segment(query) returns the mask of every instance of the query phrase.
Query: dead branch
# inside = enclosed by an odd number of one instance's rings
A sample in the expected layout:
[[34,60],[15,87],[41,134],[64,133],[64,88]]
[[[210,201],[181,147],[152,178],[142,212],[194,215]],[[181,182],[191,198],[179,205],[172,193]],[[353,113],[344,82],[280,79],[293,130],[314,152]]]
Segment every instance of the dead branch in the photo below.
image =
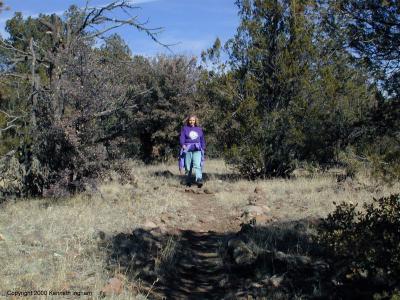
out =
[[[146,27],[147,22],[138,22],[138,16],[132,16],[129,11],[134,9],[138,9],[139,7],[132,4],[132,2],[123,0],[124,1],[115,1],[100,7],[89,8],[86,4],[85,11],[86,16],[82,24],[75,33],[79,35],[84,32],[87,28],[91,28],[94,32],[86,37],[90,39],[99,37],[112,30],[126,25],[131,26],[138,30],[146,33],[153,41],[170,50],[170,44],[166,44],[159,41],[158,36],[162,31],[162,27],[156,28],[150,28]],[[117,19],[106,16],[106,13],[116,10],[116,9],[120,9],[129,17],[126,19]],[[98,30],[95,26],[105,23],[114,24],[107,27],[102,30]]]
[[94,114],[92,118],[97,118],[107,116],[112,114],[118,111],[123,110],[124,110],[137,107],[137,105],[128,105],[130,106],[120,107],[116,108],[107,110]]
[[4,132],[12,128],[19,128],[20,126],[13,123],[20,119],[24,117],[22,116],[15,116],[10,114],[3,110],[0,110],[0,114],[1,113],[5,114],[7,118],[12,118],[12,120],[11,121],[7,121],[6,127],[4,128],[0,128],[0,132]]
[[0,132],[3,132],[8,130],[12,128],[19,128],[20,126],[13,124],[10,125],[4,128],[0,128]]
[[13,118],[16,117],[11,115],[5,111],[0,109],[0,113],[6,114],[5,115],[9,118]]

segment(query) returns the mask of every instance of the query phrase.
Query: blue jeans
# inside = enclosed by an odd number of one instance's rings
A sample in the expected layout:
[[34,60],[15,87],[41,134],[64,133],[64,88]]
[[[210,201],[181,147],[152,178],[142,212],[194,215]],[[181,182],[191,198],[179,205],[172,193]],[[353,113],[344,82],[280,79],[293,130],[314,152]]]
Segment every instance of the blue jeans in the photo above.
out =
[[197,181],[202,179],[201,158],[201,151],[188,151],[185,155],[185,172],[187,176],[187,180],[190,181],[192,170],[193,169],[194,169],[196,180]]

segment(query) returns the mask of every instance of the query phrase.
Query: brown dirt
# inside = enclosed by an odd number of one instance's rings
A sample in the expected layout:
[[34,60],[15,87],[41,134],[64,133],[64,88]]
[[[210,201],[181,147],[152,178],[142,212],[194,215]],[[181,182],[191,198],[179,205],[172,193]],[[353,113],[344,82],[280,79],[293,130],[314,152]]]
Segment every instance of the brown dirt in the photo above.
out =
[[182,193],[189,194],[190,199],[189,206],[186,210],[186,212],[194,217],[195,223],[181,223],[174,227],[174,229],[185,230],[191,230],[197,232],[206,232],[211,231],[221,233],[240,230],[240,218],[231,212],[227,211],[225,207],[217,202],[214,194],[208,194],[204,193],[205,188],[196,188],[177,189],[177,193]]

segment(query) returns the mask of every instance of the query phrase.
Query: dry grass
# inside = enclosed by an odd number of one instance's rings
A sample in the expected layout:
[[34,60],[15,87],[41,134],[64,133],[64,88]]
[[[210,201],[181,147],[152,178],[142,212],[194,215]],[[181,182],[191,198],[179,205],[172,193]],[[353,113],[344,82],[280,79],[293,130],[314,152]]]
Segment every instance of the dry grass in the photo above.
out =
[[[187,200],[182,198],[177,202],[175,193],[170,190],[168,185],[172,180],[151,177],[152,171],[158,167],[145,167],[133,164],[132,168],[137,170],[138,183],[137,187],[128,184],[122,185],[114,181],[108,182],[100,186],[97,193],[93,195],[81,194],[69,199],[56,201],[32,199],[28,201],[9,202],[0,210],[0,232],[5,240],[0,242],[0,263],[2,267],[0,279],[0,291],[17,290],[51,290],[92,291],[95,298],[108,280],[114,274],[107,274],[104,268],[104,254],[98,250],[98,232],[102,231],[109,235],[121,232],[131,232],[133,228],[140,227],[146,220],[150,220],[164,211],[174,212],[177,208],[187,206]],[[122,294],[119,299],[127,299],[127,294]]]
[[[104,183],[93,193],[84,193],[69,199],[55,201],[40,199],[21,200],[4,204],[0,211],[0,291],[17,290],[21,291],[40,290],[49,290],[92,291],[94,300],[99,298],[99,294],[109,278],[114,277],[105,268],[105,254],[98,248],[98,232],[102,231],[108,235],[124,232],[131,232],[134,228],[141,227],[146,221],[154,219],[164,212],[175,213],[179,208],[184,210],[190,206],[190,198],[182,192],[178,194],[176,190],[181,189],[177,166],[173,164],[146,166],[130,161],[128,167],[134,169],[137,177],[136,185],[118,183],[118,174],[111,174],[109,181]],[[301,178],[293,180],[282,180],[278,179],[252,182],[243,180],[233,181],[222,179],[226,174],[233,172],[221,161],[207,161],[206,172],[212,176],[205,186],[214,191],[216,201],[228,210],[247,204],[247,199],[257,186],[261,188],[265,196],[263,202],[271,208],[271,214],[282,220],[294,220],[306,217],[323,217],[334,208],[333,202],[351,201],[355,203],[371,201],[372,197],[378,197],[400,191],[399,184],[374,188],[367,178],[362,178],[355,183],[346,183],[340,186],[332,176],[318,176],[314,178]],[[117,299],[127,299],[134,298],[131,291],[135,289],[126,282],[124,290],[119,296],[111,297]],[[169,260],[173,255],[173,240],[162,254],[162,260]],[[170,178],[154,176],[154,172],[167,170],[176,175]],[[193,210],[188,214],[197,214]]]
[[242,207],[247,204],[249,195],[253,194],[256,187],[262,190],[262,204],[267,205],[271,210],[271,214],[275,216],[277,220],[296,220],[310,217],[317,218],[324,217],[335,208],[335,203],[347,202],[358,203],[361,209],[362,204],[371,202],[373,198],[377,198],[400,192],[400,183],[390,186],[379,185],[364,175],[361,175],[354,180],[341,183],[337,182],[336,177],[328,174],[321,174],[311,177],[302,177],[294,179],[275,179],[254,181],[240,180],[233,182],[222,182],[212,181],[206,185],[217,192],[216,197],[219,203],[224,204],[228,210],[234,208]]

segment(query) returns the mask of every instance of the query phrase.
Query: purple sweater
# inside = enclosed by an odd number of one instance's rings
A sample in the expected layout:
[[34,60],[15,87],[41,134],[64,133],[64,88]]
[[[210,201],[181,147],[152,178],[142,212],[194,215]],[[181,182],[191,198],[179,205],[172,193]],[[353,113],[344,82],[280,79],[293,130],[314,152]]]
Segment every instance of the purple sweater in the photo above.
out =
[[206,146],[203,132],[201,128],[196,126],[194,127],[189,126],[185,125],[182,129],[181,131],[180,138],[180,145],[182,146],[185,144],[196,143],[200,143],[202,150],[206,150]]

